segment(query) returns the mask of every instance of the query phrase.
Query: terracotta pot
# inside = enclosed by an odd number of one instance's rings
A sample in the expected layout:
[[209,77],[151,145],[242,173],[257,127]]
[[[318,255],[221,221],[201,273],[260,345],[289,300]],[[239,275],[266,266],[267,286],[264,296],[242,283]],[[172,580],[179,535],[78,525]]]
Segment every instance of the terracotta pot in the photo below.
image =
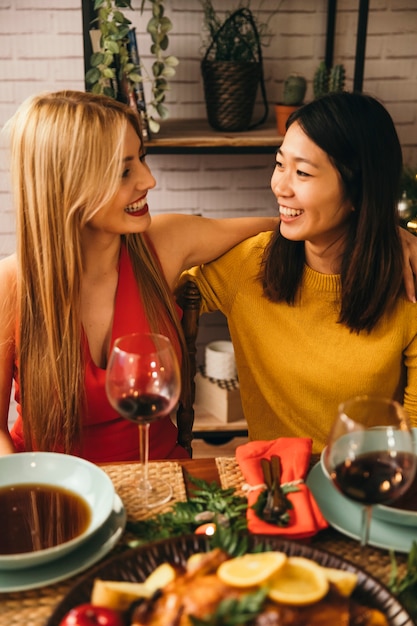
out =
[[278,133],[280,136],[284,136],[286,132],[286,122],[290,114],[298,108],[298,106],[293,105],[275,104],[275,109],[277,125]]

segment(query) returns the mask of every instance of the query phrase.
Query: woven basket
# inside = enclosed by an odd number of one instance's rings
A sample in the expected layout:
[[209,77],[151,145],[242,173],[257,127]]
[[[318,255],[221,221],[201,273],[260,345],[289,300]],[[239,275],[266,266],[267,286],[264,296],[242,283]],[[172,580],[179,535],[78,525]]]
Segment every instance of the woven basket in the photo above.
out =
[[262,74],[261,64],[257,62],[250,62],[240,63],[228,61],[212,61],[205,59],[201,65],[205,96],[208,121],[211,127],[216,130],[234,132],[244,131],[250,128],[258,88]]

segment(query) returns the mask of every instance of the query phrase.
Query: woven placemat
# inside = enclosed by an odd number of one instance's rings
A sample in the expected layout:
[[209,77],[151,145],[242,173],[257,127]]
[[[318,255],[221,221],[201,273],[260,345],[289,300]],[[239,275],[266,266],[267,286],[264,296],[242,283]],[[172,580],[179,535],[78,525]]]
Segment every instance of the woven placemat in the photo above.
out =
[[[361,547],[358,541],[347,537],[334,529],[330,528],[319,533],[308,541],[312,546],[326,550],[341,558],[348,560],[360,567],[387,586],[390,579],[391,569],[391,558],[388,550],[376,548],[371,546]],[[238,495],[245,496],[243,488],[245,481],[235,457],[220,457],[215,459],[221,482],[221,486],[226,489],[235,486]],[[400,576],[404,575],[406,571],[407,555],[403,554],[396,554],[397,565]]]
[[242,488],[245,482],[244,478],[235,457],[218,457],[216,460],[216,464],[219,475],[222,488],[226,489],[234,487],[236,489],[236,493],[241,496],[245,495],[245,494]]
[[140,477],[140,473],[141,469],[138,463],[102,466],[102,468],[109,476],[112,480],[116,490],[123,502],[126,509],[129,520],[135,520],[146,519],[169,509],[174,501],[185,501],[187,497],[183,478],[182,469],[178,463],[170,462],[149,463],[149,481],[163,481],[167,482],[171,485],[173,492],[172,500],[168,503],[159,507],[148,509],[144,507],[140,498],[137,494],[135,487]]
[[[173,490],[173,499],[163,506],[150,509],[144,508],[139,498],[135,493],[135,483],[138,479],[140,469],[138,464],[118,464],[101,466],[114,482],[115,489],[123,501],[129,520],[138,520],[148,518],[171,508],[174,501],[186,501],[186,494],[181,465],[174,462],[159,462],[149,464],[149,480],[164,480],[170,483]],[[74,585],[87,573],[83,572],[66,580],[42,588],[19,592],[0,593],[0,626],[43,626],[55,607]],[[130,538],[126,532],[121,539],[121,543]],[[103,559],[111,557],[112,552]]]

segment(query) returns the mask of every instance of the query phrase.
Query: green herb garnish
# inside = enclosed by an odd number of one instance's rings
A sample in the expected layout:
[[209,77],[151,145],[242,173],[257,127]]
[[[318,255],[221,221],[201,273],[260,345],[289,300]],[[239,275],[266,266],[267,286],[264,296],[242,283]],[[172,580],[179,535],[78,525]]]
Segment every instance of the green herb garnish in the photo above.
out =
[[267,588],[261,588],[253,593],[244,595],[238,599],[226,599],[220,602],[214,613],[204,618],[197,618],[194,616],[189,616],[190,621],[193,626],[241,626],[255,619],[259,614],[262,609],[267,593]]
[[391,577],[388,585],[390,589],[398,598],[409,613],[411,617],[417,621],[417,542],[414,540],[408,557],[407,564],[407,571],[405,575],[401,580],[399,577],[397,564],[394,552],[390,550],[391,566]]
[[196,487],[188,501],[175,503],[170,511],[155,516],[149,519],[127,523],[127,529],[139,538],[128,543],[131,548],[152,541],[159,540],[194,532],[203,523],[213,521],[216,525],[216,532],[210,539],[213,547],[221,547],[231,556],[243,554],[246,548],[245,539],[241,537],[241,532],[247,529],[246,513],[247,509],[247,499],[236,495],[234,488],[224,489],[220,487],[215,482],[211,483],[193,477],[189,475],[188,478]]

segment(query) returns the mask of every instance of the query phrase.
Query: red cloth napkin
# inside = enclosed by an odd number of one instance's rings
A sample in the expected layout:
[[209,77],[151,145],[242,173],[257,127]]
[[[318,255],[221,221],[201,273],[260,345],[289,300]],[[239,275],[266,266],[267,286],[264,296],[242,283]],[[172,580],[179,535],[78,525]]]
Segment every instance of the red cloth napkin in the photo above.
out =
[[[282,469],[281,484],[305,478],[309,467],[312,447],[312,440],[308,438],[280,438],[272,441],[253,441],[238,447],[236,451],[236,459],[249,486],[263,485],[264,481],[260,460],[264,457],[270,459],[272,455],[280,456]],[[256,501],[262,489],[249,490],[247,516],[249,530],[254,533],[284,535],[290,538],[299,539],[312,536],[329,525],[322,515],[311,492],[304,483],[296,484],[299,491],[287,494],[288,499],[292,502],[294,508],[289,511],[291,521],[287,527],[280,527],[266,522],[258,518],[255,512],[251,507]]]

